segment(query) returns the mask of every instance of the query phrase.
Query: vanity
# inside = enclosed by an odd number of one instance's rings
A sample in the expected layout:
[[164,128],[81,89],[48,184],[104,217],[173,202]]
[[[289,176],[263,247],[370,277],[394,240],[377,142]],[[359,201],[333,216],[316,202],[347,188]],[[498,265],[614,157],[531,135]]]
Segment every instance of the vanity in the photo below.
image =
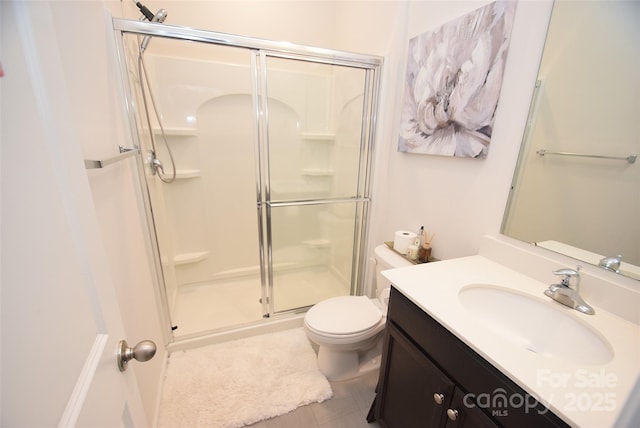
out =
[[[584,299],[595,308],[595,315],[587,315],[553,301],[544,295],[545,289],[557,279],[550,271],[564,266],[529,249],[487,237],[479,255],[429,264],[383,271],[392,286],[376,402],[376,419],[383,428],[440,427],[466,426],[479,427],[613,427],[640,373],[640,329],[637,318],[638,292],[632,288],[611,289],[609,303],[599,304],[594,286],[610,287],[605,280],[591,278],[585,273]],[[533,271],[543,269],[538,277],[523,273],[519,266],[526,266]],[[509,253],[509,263],[503,264],[495,260]],[[620,308],[620,313],[611,312],[611,308]]]

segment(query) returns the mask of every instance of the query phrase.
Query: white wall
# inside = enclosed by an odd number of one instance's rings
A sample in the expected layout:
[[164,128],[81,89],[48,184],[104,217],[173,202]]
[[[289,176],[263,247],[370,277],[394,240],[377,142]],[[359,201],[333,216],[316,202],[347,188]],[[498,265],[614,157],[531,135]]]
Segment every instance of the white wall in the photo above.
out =
[[[385,119],[392,123],[393,128],[385,133],[383,143],[386,156],[379,166],[377,173],[379,199],[375,209],[382,211],[373,231],[372,242],[379,242],[392,239],[394,230],[402,229],[417,230],[421,225],[437,235],[432,244],[434,257],[444,259],[464,256],[477,253],[481,237],[488,233],[499,233],[501,222],[518,153],[543,44],[551,3],[547,1],[532,2],[522,1],[518,3],[501,93],[495,120],[490,150],[487,159],[451,158],[400,153],[396,151],[400,107],[402,101],[399,96],[394,100],[396,108],[394,117]],[[486,3],[482,2],[450,2],[412,2],[404,50],[409,39],[425,31],[431,30]],[[396,80],[401,85],[404,74]],[[399,85],[396,94],[402,94]]]

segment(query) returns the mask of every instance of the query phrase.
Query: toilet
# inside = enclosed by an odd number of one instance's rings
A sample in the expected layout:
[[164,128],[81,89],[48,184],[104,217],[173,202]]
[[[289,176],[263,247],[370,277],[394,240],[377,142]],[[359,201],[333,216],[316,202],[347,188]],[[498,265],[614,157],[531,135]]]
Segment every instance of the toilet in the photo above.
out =
[[330,298],[318,303],[308,310],[304,319],[304,329],[309,339],[318,346],[318,355],[317,364],[320,371],[330,380],[343,380],[355,377],[368,371],[379,367],[382,347],[381,339],[386,321],[390,283],[379,273],[383,270],[413,265],[412,263],[393,251],[385,244],[375,247],[376,299],[365,296],[343,296]]

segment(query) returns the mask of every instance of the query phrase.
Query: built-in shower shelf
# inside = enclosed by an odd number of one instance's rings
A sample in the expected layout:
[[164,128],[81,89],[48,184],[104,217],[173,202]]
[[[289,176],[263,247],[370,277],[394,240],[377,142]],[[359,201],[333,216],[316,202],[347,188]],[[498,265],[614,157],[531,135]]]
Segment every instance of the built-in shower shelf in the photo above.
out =
[[301,174],[308,176],[329,176],[333,175],[333,170],[327,169],[306,168],[301,170]]
[[207,258],[210,252],[207,251],[200,252],[195,252],[178,254],[174,256],[173,261],[175,265],[181,265],[195,263],[199,262]]
[[335,139],[335,135],[333,134],[315,133],[303,133],[302,138],[307,141],[312,141],[321,142],[332,143]]
[[[164,128],[165,135],[170,136],[197,136],[197,129],[193,128]],[[158,128],[153,128],[153,135],[162,135],[162,131]]]
[[201,171],[197,169],[178,169],[176,172],[176,179],[187,179],[196,178],[201,176]]

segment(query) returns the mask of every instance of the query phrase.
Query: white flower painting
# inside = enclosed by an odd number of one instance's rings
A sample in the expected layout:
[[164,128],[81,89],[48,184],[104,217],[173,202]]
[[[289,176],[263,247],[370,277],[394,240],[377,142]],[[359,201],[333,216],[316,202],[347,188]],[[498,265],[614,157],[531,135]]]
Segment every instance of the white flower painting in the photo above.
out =
[[494,117],[500,92],[515,10],[515,1],[497,1],[444,25],[437,30],[422,34],[411,39],[409,43],[404,99],[398,151],[403,152],[462,157],[483,158],[487,156],[493,128]]

